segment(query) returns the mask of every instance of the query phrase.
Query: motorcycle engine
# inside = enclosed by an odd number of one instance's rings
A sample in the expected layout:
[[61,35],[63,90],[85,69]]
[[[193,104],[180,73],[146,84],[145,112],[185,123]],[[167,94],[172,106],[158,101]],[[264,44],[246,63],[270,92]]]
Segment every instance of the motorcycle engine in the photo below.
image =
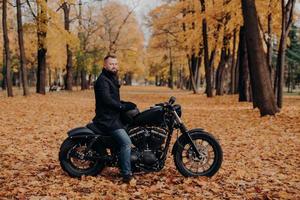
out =
[[154,164],[162,153],[162,151],[161,150],[167,136],[167,131],[164,129],[157,127],[138,127],[131,129],[129,132],[129,136],[133,144],[136,148],[135,150],[136,158],[146,165],[150,165]]

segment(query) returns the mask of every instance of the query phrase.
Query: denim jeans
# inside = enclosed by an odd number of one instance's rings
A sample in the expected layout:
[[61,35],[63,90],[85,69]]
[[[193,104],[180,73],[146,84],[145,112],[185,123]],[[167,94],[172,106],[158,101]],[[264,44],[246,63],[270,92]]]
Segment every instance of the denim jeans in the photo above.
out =
[[132,174],[131,169],[131,141],[128,135],[124,129],[118,129],[114,131],[113,130],[112,135],[113,137],[119,146],[119,151],[120,149],[119,155],[119,159],[120,163],[121,173],[123,176],[126,175]]

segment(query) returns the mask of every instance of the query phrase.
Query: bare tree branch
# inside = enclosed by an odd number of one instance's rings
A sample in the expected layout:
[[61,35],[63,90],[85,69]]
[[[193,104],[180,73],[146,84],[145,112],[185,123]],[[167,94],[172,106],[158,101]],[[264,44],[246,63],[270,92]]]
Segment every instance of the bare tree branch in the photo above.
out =
[[290,7],[289,13],[287,15],[289,16],[287,16],[288,18],[287,19],[288,21],[286,25],[286,33],[288,33],[292,24],[293,20],[294,7],[295,7],[296,0],[290,0],[289,3],[291,3],[289,7]]
[[119,37],[121,31],[123,27],[124,26],[131,15],[138,6],[139,5],[135,5],[133,9],[128,12],[127,16],[126,16],[121,24],[118,29],[117,34],[115,38],[112,42],[114,44],[116,43]]
[[34,18],[37,19],[37,16],[34,12],[29,1],[30,0],[26,0],[26,2]]

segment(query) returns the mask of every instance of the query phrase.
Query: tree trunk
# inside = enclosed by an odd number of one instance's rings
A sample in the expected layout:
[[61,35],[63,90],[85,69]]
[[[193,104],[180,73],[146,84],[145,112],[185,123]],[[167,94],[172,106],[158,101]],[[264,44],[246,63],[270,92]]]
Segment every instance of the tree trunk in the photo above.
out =
[[51,69],[52,68],[48,67],[48,79],[49,89],[51,87],[52,83],[52,76]]
[[[230,56],[230,51],[228,47],[229,46],[230,36],[228,35],[224,35],[223,38],[223,46],[221,50],[221,54],[219,64],[217,69],[216,78],[216,95],[223,95],[224,93],[224,81],[226,73],[226,66],[228,63]],[[224,31],[226,28],[226,24],[224,27]]]
[[37,79],[37,83],[36,92],[40,94],[46,94],[45,88],[46,84],[46,59],[47,49],[46,45],[47,29],[48,18],[47,11],[47,0],[42,0],[38,5],[37,26],[38,49],[38,62]]
[[131,72],[126,72],[124,76],[124,79],[125,85],[132,85],[132,77],[133,73]]
[[197,66],[195,74],[195,77],[197,90],[199,90],[201,82],[200,69],[202,63],[203,49],[201,49],[199,53],[199,55],[197,61]]
[[243,27],[241,27],[240,31],[239,50],[239,58],[238,56],[239,64],[239,82],[238,86],[239,96],[239,101],[243,102],[244,101],[250,101],[250,79],[248,61],[247,48],[246,43],[245,32]]
[[1,86],[2,90],[6,90],[6,70],[5,63],[6,63],[5,59],[6,55],[5,57],[6,53],[5,55],[5,49],[4,48],[2,54],[3,54],[2,69],[1,74],[2,72],[2,82]]
[[13,97],[12,83],[11,76],[11,61],[9,43],[8,31],[7,22],[7,0],[3,0],[3,4],[2,9],[3,9],[2,14],[2,19],[3,33],[3,37],[5,53],[5,57],[3,58],[4,62],[3,62],[5,66],[6,70],[6,75],[5,80],[6,78],[7,93],[8,97]]
[[241,49],[240,51],[240,45],[239,45],[237,53],[237,58],[235,66],[235,83],[234,90],[234,94],[237,94],[239,89],[238,90],[239,84],[239,72],[240,58],[239,60],[240,54]]
[[24,40],[22,22],[22,13],[21,4],[20,0],[16,0],[17,8],[17,15],[18,33],[18,40],[19,44],[20,60],[21,77],[23,88],[23,95],[25,96],[29,95],[28,83],[27,76],[26,61],[24,44]]
[[226,49],[224,46],[221,51],[221,56],[218,68],[217,67],[216,78],[216,95],[223,95],[224,91],[223,88],[224,76],[224,72],[226,64]]
[[168,83],[168,87],[172,89],[174,88],[173,79],[173,65],[172,54],[172,50],[170,46],[169,51],[169,74]]
[[[272,13],[269,13],[268,18],[268,34],[267,51],[267,64],[269,68],[271,82],[272,86],[274,82],[273,79],[274,70],[272,64],[273,47],[272,40],[273,28],[272,30],[273,21],[272,17]],[[270,3],[271,5],[271,0]]]
[[230,94],[234,94],[235,92],[236,78],[235,80],[236,65],[235,60],[236,52],[235,54],[236,48],[236,35],[237,31],[238,30],[234,29],[233,40],[233,44],[232,59],[231,66],[230,70],[231,68],[230,79]]
[[242,0],[242,7],[246,36],[248,59],[250,67],[251,84],[254,97],[254,101],[260,110],[261,116],[268,115],[276,115],[274,114],[279,111],[276,105],[270,79],[269,72],[264,51],[258,26],[258,19],[254,0]]
[[87,70],[83,69],[81,71],[81,90],[85,90],[88,89],[88,83],[86,77],[86,71]]
[[[213,97],[213,93],[212,80],[211,81],[212,75],[212,66],[210,66],[209,57],[208,38],[207,21],[205,17],[203,17],[202,22],[202,34],[204,49],[204,60],[205,70],[206,88],[205,92],[206,90],[207,97]],[[201,13],[203,14],[205,14],[206,10],[205,4],[205,0],[200,0],[201,6]],[[206,15],[202,15],[204,16]]]
[[[73,75],[73,71],[72,52],[70,48],[69,44],[66,44],[67,55],[66,72],[67,70],[66,77],[65,89],[71,91],[72,91]],[[62,5],[62,6],[64,13],[64,22],[65,30],[69,32],[70,32],[70,5],[66,2],[65,1]]]
[[189,83],[188,88],[194,91],[192,92],[195,94],[199,93],[198,92],[198,91],[196,87],[196,82],[195,77],[193,71],[193,67],[195,64],[195,55],[193,54],[191,58],[188,58],[189,74]]

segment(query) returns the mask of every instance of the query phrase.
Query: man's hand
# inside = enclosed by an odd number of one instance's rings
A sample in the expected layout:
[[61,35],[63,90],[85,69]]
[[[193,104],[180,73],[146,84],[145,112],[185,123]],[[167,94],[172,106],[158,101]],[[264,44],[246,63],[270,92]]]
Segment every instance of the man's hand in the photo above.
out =
[[121,110],[124,111],[132,110],[136,108],[136,104],[135,104],[131,102],[127,102],[121,101],[122,105],[121,106]]

